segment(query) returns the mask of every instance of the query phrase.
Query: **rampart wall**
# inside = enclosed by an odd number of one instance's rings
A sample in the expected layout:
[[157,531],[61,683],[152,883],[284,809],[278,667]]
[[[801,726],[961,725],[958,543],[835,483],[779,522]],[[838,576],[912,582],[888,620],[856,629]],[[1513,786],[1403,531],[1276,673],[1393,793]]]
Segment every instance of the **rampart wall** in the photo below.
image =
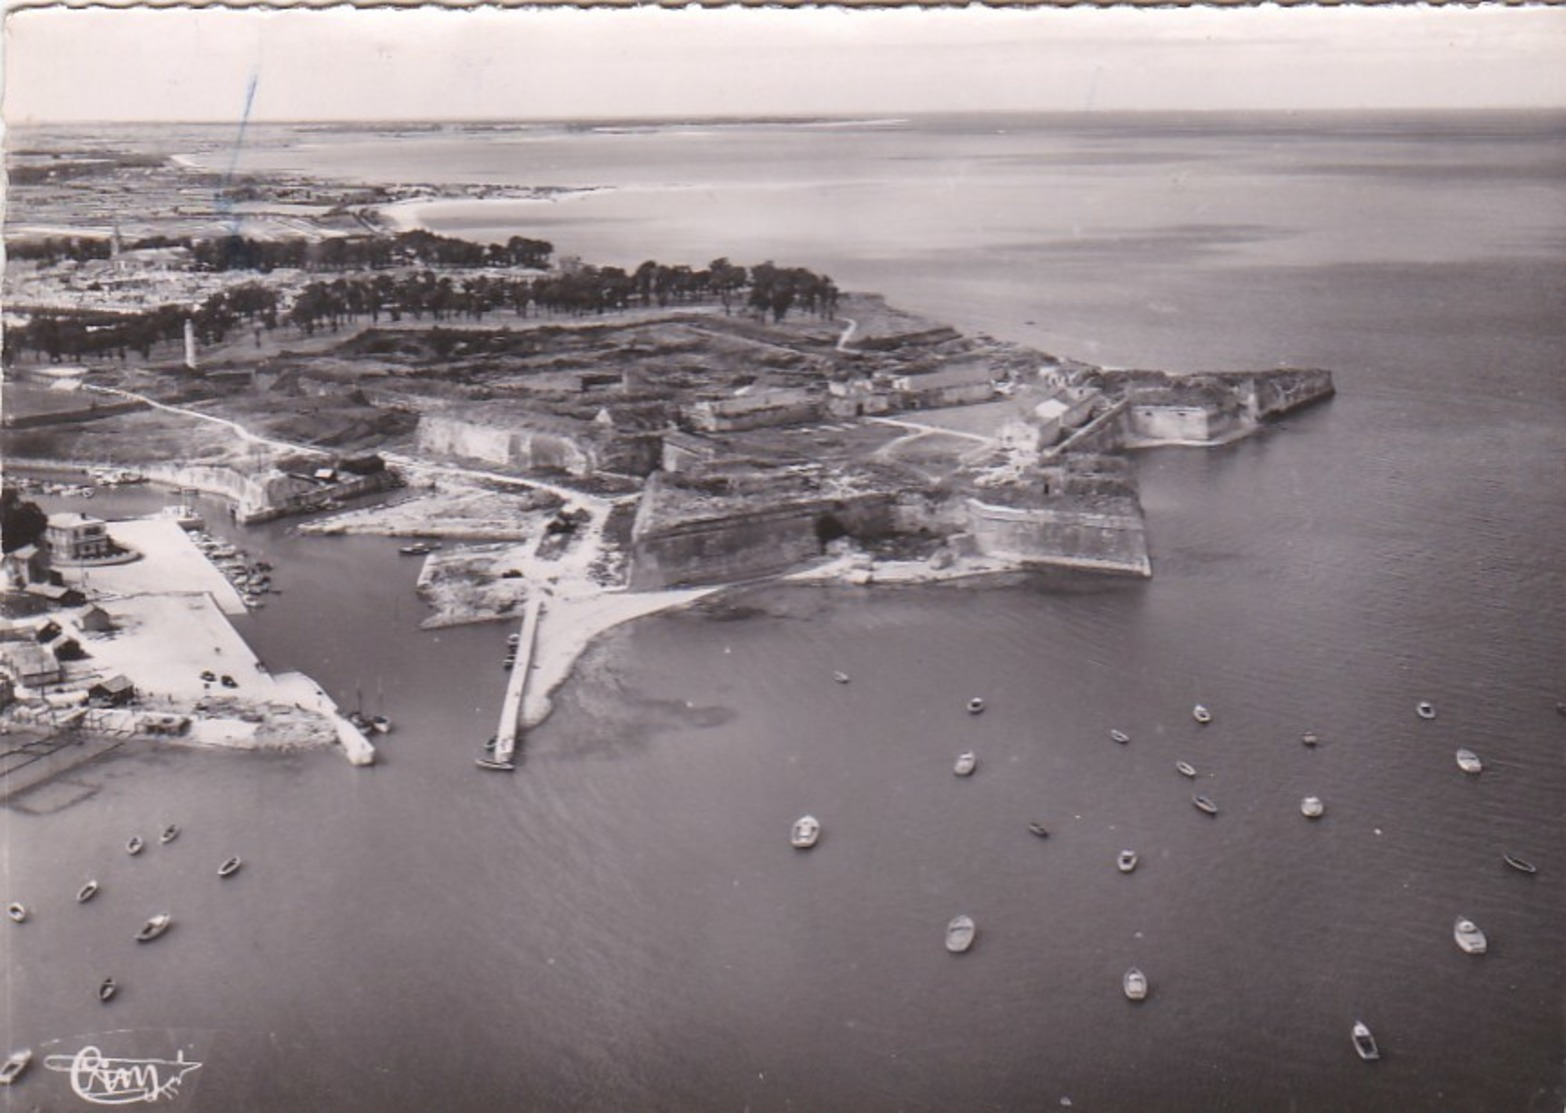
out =
[[1065,508],[1022,508],[992,505],[970,498],[966,502],[970,531],[981,554],[1025,564],[1065,566],[1151,576],[1144,519],[1137,511],[1111,512]]

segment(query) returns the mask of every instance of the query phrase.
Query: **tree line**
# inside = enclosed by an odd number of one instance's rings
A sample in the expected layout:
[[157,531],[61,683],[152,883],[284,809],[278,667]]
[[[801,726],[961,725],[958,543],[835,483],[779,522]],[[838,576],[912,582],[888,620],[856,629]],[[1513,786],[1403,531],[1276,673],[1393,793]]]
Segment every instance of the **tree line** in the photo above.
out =
[[[4,356],[10,361],[29,351],[55,362],[107,355],[125,359],[132,351],[146,361],[155,345],[179,340],[189,318],[199,345],[220,344],[239,328],[270,331],[285,323],[307,335],[364,321],[476,321],[502,309],[525,317],[536,314],[583,316],[639,307],[667,307],[716,300],[729,312],[740,302],[758,317],[780,322],[794,309],[828,318],[835,315],[839,293],[831,279],[802,268],[778,267],[770,261],[747,268],[720,257],[702,269],[647,260],[634,270],[569,262],[549,274],[524,276],[456,275],[427,268],[353,273],[307,282],[285,308],[275,289],[255,280],[212,295],[196,307],[173,303],[132,315],[38,313],[26,325],[4,332]],[[530,269],[554,250],[545,242],[514,237],[504,245],[478,245],[416,232],[395,239],[406,250],[427,253],[454,242],[488,258],[517,260]],[[260,245],[274,262],[292,252],[338,242],[252,242],[228,238],[231,251],[241,255],[221,256],[222,249],[202,248],[210,259],[236,260]],[[255,270],[266,270],[254,256]]]

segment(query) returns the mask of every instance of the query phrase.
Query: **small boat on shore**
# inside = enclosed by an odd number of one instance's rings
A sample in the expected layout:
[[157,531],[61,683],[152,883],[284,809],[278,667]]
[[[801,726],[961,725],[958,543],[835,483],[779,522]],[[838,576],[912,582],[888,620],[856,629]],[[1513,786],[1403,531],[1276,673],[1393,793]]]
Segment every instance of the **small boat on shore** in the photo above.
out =
[[977,762],[976,755],[970,751],[966,751],[959,754],[954,764],[954,773],[959,776],[967,776],[972,774],[976,768]]
[[1419,717],[1426,720],[1434,719],[1436,715],[1436,711],[1432,704],[1426,701],[1421,701],[1416,706],[1416,712]]
[[791,829],[791,845],[797,849],[808,849],[814,846],[819,839],[821,828],[819,821],[813,816],[808,814],[796,820]]
[[144,841],[138,834],[127,841],[126,846],[126,852],[130,855],[134,856],[140,853],[144,847]]
[[1303,744],[1308,747],[1314,747],[1319,743],[1319,739],[1316,733],[1312,732],[1305,732],[1301,739]]
[[117,991],[117,985],[115,981],[111,976],[103,980],[98,989],[98,999],[102,1002],[106,1002],[112,999]]
[[1136,852],[1131,850],[1121,850],[1117,856],[1117,868],[1123,873],[1129,873],[1134,870],[1138,862],[1138,856]]
[[1215,815],[1219,812],[1216,804],[1210,799],[1204,796],[1196,795],[1192,797],[1193,805],[1199,810],[1210,815]]
[[1477,774],[1481,772],[1483,768],[1482,762],[1478,755],[1467,748],[1456,750],[1455,758],[1457,765],[1464,773]]
[[975,715],[982,713],[985,707],[984,699],[976,696],[969,699],[966,704],[966,708],[969,713]]
[[1146,976],[1140,969],[1133,967],[1124,974],[1122,984],[1124,993],[1128,1000],[1135,1002],[1143,1001],[1148,993],[1148,982]]
[[1031,833],[1040,838],[1045,838],[1049,837],[1049,830],[1040,822],[1036,821],[1028,822],[1028,828]]
[[18,902],[10,902],[6,908],[6,914],[12,921],[20,924],[28,918],[28,912],[25,906]]
[[950,921],[946,930],[945,943],[947,950],[953,953],[963,953],[970,949],[976,935],[976,926],[973,920],[965,915],[959,915]]
[[172,916],[168,913],[161,913],[148,920],[136,935],[136,940],[140,942],[150,941],[164,934],[172,924]]
[[12,1052],[0,1067],[0,1085],[10,1086],[22,1075],[30,1064],[33,1056],[32,1050],[23,1048]]
[[217,871],[220,878],[226,878],[231,876],[238,871],[242,865],[242,861],[237,855],[229,858],[220,865]]
[[1468,918],[1459,916],[1454,925],[1454,938],[1460,949],[1469,954],[1484,954],[1487,949],[1487,939],[1482,930]]
[[1520,872],[1531,875],[1537,873],[1537,866],[1511,853],[1503,853],[1503,859],[1508,866]]
[[1380,1056],[1376,1042],[1369,1028],[1362,1022],[1356,1020],[1352,1030],[1352,1038],[1356,1051],[1364,1061],[1376,1061]]
[[1321,799],[1315,796],[1306,796],[1301,803],[1301,813],[1307,818],[1320,818],[1324,812],[1324,805]]
[[851,681],[849,676],[845,673],[840,671],[836,671],[833,676],[835,681],[840,684],[847,684]]
[[1115,742],[1122,745],[1129,743],[1130,739],[1128,735],[1117,729],[1111,729],[1108,734]]
[[1193,707],[1192,714],[1194,720],[1203,725],[1207,724],[1212,720],[1212,716],[1209,710],[1203,705],[1198,704]]
[[1188,778],[1194,778],[1198,775],[1195,767],[1189,763],[1183,760],[1178,760],[1175,764],[1177,771]]
[[99,889],[99,883],[95,880],[89,880],[79,890],[76,897],[78,903],[83,903],[93,898],[97,893]]

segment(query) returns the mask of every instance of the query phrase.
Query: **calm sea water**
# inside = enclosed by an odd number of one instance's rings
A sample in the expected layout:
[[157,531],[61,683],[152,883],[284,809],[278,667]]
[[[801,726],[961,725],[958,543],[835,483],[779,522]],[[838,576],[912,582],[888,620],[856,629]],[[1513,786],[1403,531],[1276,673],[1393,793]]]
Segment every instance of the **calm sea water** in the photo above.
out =
[[[1061,576],[1006,589],[773,588],[625,627],[590,652],[513,778],[487,777],[470,764],[499,711],[501,627],[420,633],[413,566],[383,540],[301,539],[277,524],[232,534],[276,563],[281,595],[241,625],[271,666],[307,670],[344,701],[384,707],[399,724],[375,770],[353,771],[338,756],[256,757],[166,749],[128,750],[2,812],[6,889],[37,912],[7,934],[5,1042],[45,1051],[193,1057],[203,1062],[171,1105],[205,1108],[1052,1109],[1560,1109],[1566,984],[1566,797],[1562,559],[1566,544],[1566,315],[1566,126],[1558,116],[1439,119],[946,120],[857,130],[681,129],[632,134],[525,131],[493,144],[461,133],[305,147],[278,137],[255,160],[366,177],[600,184],[622,188],[566,203],[456,208],[443,228],[545,234],[564,252],[615,262],[777,258],[1000,335],[1106,362],[1178,368],[1320,365],[1336,370],[1340,396],[1235,447],[1139,455],[1156,575],[1147,583]],[[5,1097],[12,1108],[73,1106],[64,1077],[38,1067]],[[823,819],[824,839],[806,856],[787,847],[788,823],[806,810]],[[172,818],[185,834],[131,861],[122,841]],[[976,949],[952,958],[941,932],[958,911],[978,921]],[[1463,956],[1450,936],[1460,914],[1490,934],[1488,956]],[[129,932],[164,908],[180,920],[166,940],[138,947]],[[1373,1027],[1385,1057],[1363,1065],[1348,1042],[1354,1019]],[[1118,990],[1128,966],[1147,972],[1153,994],[1134,1006]],[[974,778],[952,778],[953,755],[972,747],[981,760]],[[1452,763],[1466,745],[1486,760],[1477,780]],[[1503,867],[1503,849],[1540,865],[1532,879]],[[109,1007],[92,995],[105,972],[124,988]],[[89,875],[104,892],[82,908],[71,897]],[[222,883],[213,870],[234,851],[247,867]],[[1328,806],[1314,824],[1297,811],[1307,793]],[[1219,803],[1216,819],[1191,809],[1194,790]],[[1134,874],[1115,871],[1120,848],[1141,853]],[[1206,729],[1188,717],[1196,700],[1215,711]]]

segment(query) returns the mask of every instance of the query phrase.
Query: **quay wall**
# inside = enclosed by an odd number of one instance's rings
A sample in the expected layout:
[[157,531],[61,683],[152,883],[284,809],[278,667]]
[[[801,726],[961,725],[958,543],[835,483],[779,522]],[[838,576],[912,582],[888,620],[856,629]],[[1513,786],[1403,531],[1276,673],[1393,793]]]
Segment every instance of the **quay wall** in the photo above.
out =
[[1136,511],[1112,512],[1065,508],[1021,508],[993,505],[969,498],[965,501],[969,519],[969,530],[980,554],[1024,564],[1064,566],[1152,576],[1144,520]]

